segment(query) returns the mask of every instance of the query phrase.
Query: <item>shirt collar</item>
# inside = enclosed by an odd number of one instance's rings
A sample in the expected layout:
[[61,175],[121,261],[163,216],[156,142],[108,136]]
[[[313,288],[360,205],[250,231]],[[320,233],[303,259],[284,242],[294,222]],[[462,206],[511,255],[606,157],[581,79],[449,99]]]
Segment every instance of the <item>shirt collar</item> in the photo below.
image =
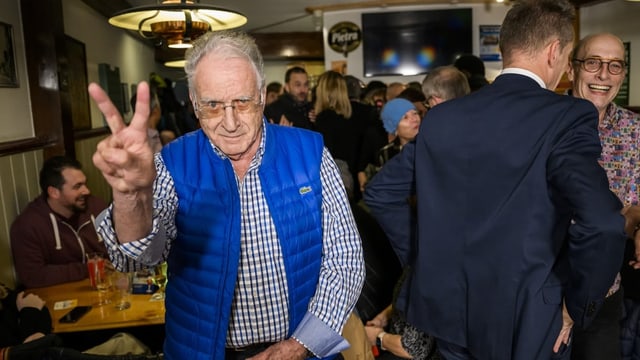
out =
[[502,70],[500,74],[516,74],[526,76],[532,79],[537,82],[540,86],[541,87],[546,89],[546,86],[544,82],[539,76],[532,72],[528,70],[520,68],[506,68]]

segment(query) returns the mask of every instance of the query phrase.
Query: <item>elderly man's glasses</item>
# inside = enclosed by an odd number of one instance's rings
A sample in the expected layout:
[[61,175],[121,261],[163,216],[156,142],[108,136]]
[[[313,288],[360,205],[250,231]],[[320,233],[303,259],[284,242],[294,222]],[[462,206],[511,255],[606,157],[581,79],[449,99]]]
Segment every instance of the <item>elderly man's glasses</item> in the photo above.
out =
[[593,73],[598,72],[602,67],[606,63],[609,73],[613,75],[618,75],[625,71],[626,66],[625,62],[621,60],[613,60],[605,61],[599,58],[592,58],[580,59],[574,58],[573,61],[578,62],[582,65],[581,66],[585,71]]
[[219,101],[195,101],[195,112],[197,112],[200,118],[207,119],[218,118],[223,116],[225,112],[225,109],[229,107],[233,109],[235,114],[247,114],[255,112],[261,104],[261,102],[257,102],[252,98],[243,98],[239,99],[232,99],[229,104]]

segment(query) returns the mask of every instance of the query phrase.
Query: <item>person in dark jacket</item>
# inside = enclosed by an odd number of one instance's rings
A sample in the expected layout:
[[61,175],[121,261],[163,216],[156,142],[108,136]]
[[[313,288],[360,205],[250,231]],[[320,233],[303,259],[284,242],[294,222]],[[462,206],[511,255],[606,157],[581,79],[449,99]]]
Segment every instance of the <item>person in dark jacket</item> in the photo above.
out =
[[88,253],[98,253],[106,256],[106,249],[95,229],[95,217],[108,206],[103,200],[91,195],[86,183],[86,177],[78,160],[62,156],[55,156],[45,161],[40,172],[40,185],[42,194],[30,203],[14,221],[10,231],[11,244],[16,271],[20,282],[27,288],[41,287],[88,278],[86,261]]
[[309,84],[308,75],[305,69],[296,66],[288,69],[285,75],[284,93],[275,101],[265,107],[264,113],[268,120],[272,123],[309,129],[314,129],[315,113],[313,109],[313,105],[309,100]]

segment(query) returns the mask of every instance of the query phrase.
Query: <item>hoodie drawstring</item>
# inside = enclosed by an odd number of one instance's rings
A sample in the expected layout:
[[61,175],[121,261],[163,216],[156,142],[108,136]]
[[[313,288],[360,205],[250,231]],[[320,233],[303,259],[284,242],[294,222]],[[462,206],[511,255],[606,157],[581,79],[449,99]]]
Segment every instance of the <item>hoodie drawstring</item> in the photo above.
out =
[[56,250],[61,250],[61,243],[59,231],[57,221],[53,213],[49,213],[50,219],[51,220],[54,232],[54,235],[56,243]]

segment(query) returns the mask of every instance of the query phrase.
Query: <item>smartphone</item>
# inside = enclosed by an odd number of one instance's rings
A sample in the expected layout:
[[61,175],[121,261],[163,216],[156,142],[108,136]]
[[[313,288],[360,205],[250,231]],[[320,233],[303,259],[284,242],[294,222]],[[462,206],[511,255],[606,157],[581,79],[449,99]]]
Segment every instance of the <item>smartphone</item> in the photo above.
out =
[[76,322],[91,309],[91,306],[77,306],[71,310],[61,318],[60,318],[59,322],[62,323],[74,323]]

